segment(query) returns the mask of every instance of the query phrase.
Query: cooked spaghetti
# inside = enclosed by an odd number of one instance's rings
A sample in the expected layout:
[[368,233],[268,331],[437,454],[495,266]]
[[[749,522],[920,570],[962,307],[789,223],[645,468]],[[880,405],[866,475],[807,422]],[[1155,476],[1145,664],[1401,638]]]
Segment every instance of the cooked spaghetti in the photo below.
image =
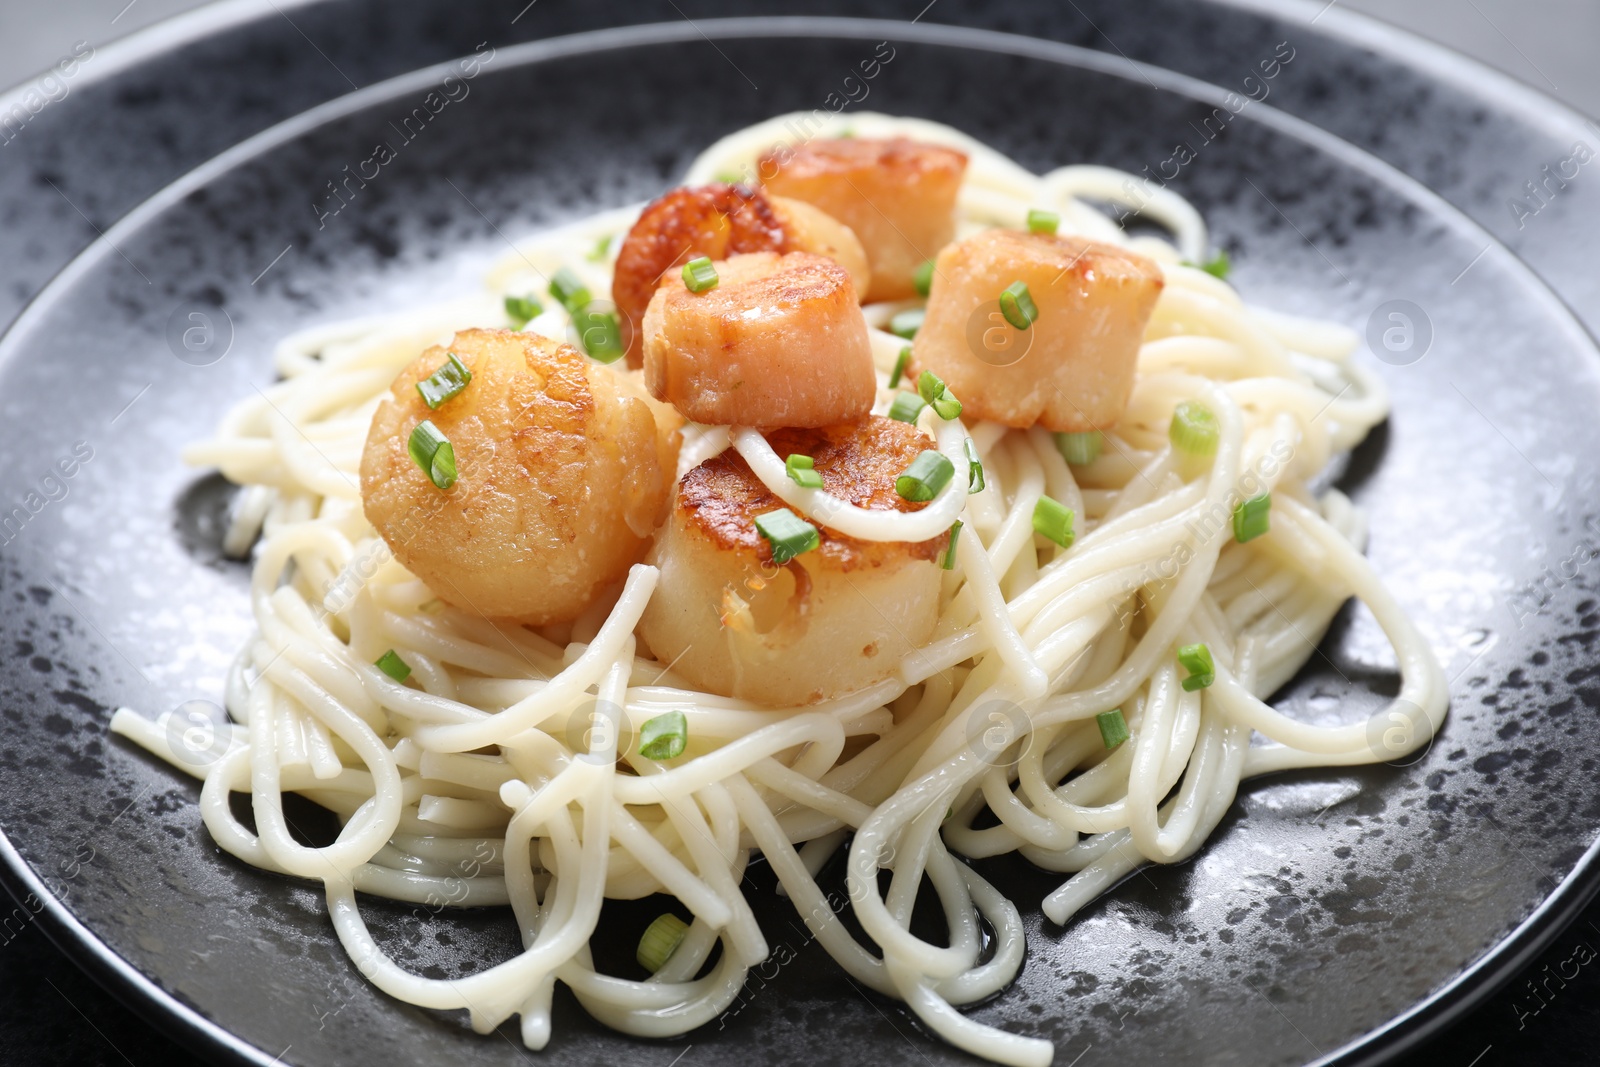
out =
[[[1041,905],[1060,924],[1140,864],[1178,862],[1201,847],[1246,778],[1275,770],[1393,760],[1425,743],[1444,718],[1448,690],[1431,650],[1363,556],[1363,515],[1318,476],[1388,415],[1387,396],[1345,328],[1252,309],[1206,268],[1206,228],[1182,199],[1099,167],[1069,166],[1038,177],[956,130],[923,121],[850,115],[848,137],[909,140],[967,160],[952,180],[942,158],[917,163],[959,198],[926,306],[861,223],[861,241],[780,200],[767,235],[727,236],[728,207],[709,217],[729,257],[643,289],[651,311],[617,318],[562,296],[608,294],[640,208],[619,209],[523,242],[491,272],[490,293],[448,305],[304,331],[277,349],[278,382],[243,402],[185,456],[242,486],[226,547],[253,556],[254,634],[229,673],[220,730],[119,709],[111,727],[203,781],[200,810],[216,843],[246,864],[322,883],[337,935],[363,975],[392,997],[433,1009],[466,1009],[480,1032],[517,1016],[529,1048],[547,1043],[557,981],[608,1027],[647,1037],[678,1035],[717,1018],[769,951],[740,883],[757,848],[809,930],[853,980],[905,1004],[950,1043],[1001,1064],[1048,1064],[1050,1043],[985,1027],[956,1010],[1006,988],[1024,961],[1019,908],[962,860],[1014,852],[1067,878]],[[442,343],[461,356],[429,379],[447,404],[490,404],[497,351],[548,359],[553,382],[581,344],[609,356],[644,350],[651,401],[635,374],[583,359],[597,415],[709,404],[712,391],[682,384],[726,369],[660,355],[660,314],[692,315],[791,259],[831,302],[817,312],[848,333],[863,316],[873,379],[820,378],[816,405],[871,404],[883,431],[659,424],[679,453],[660,487],[593,473],[553,508],[602,507],[609,491],[680,501],[665,528],[653,503],[621,527],[516,548],[543,602],[577,589],[582,609],[472,611],[472,596],[517,595],[515,576],[452,591],[451,567],[505,547],[425,509],[402,535],[373,502],[412,460],[378,429],[403,418],[421,353]],[[1013,402],[985,392],[1011,357],[976,351],[996,373],[909,376],[933,360],[941,305],[965,278],[1046,230],[1103,264],[1086,286],[1133,262],[1153,302],[1129,343],[1130,391],[1112,396],[1114,422],[1059,431],[978,418]],[[1296,721],[1263,702],[1302,666],[1343,603],[1363,600],[1394,646],[1399,695],[1375,715],[1332,727]],[[385,956],[363,922],[357,892],[438,905],[511,905],[525,951],[461,980],[424,979]],[[604,899],[670,894],[692,921],[662,920],[640,935],[647,981],[598,973],[588,948]],[[540,463],[518,423],[497,438],[475,452],[464,417],[412,454],[439,494],[479,491],[483,464]],[[787,130],[778,118],[720,140],[690,167],[687,184],[759,180]],[[892,435],[911,463],[887,506],[851,490],[824,458],[887,448]],[[699,579],[722,591],[707,631],[668,654],[677,622],[642,626],[653,604],[694,604]],[[344,829],[326,848],[296,843],[283,816],[283,794],[296,792],[339,815]],[[846,848],[850,905],[876,952],[854,939],[816,883],[817,872]],[[1000,304],[1012,344],[1032,325],[1044,345],[1051,307],[1024,286]],[[726,542],[695,543],[729,572],[682,554],[705,500],[727,511]],[[926,883],[938,894],[948,930],[933,942],[910,932],[911,905]],[[1132,208],[1172,231],[1176,243],[1129,235],[1092,202]],[[855,559],[908,570],[918,592],[848,599],[881,574]],[[827,682],[774,707],[795,659],[811,675],[860,676],[839,692]],[[799,227],[832,252],[794,251],[767,238]],[[784,403],[794,388],[735,395],[744,411]],[[229,811],[234,792],[251,795],[255,833]],[[747,522],[788,508],[791,533]],[[437,576],[429,585],[395,558],[400,551]],[[788,449],[815,446],[817,478]],[[836,332],[819,360],[858,343]],[[845,648],[859,626],[884,638]],[[792,359],[794,337],[760,358]],[[600,581],[614,555],[626,580]]]

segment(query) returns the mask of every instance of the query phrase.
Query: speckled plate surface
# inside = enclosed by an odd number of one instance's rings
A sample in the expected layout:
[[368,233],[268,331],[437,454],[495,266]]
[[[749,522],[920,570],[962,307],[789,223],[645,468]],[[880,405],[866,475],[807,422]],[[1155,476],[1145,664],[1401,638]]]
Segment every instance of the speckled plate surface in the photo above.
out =
[[[1341,483],[1371,512],[1372,558],[1437,648],[1455,693],[1451,718],[1437,743],[1410,765],[1282,776],[1250,784],[1211,845],[1189,864],[1139,873],[1060,930],[1030,906],[1057,881],[1016,861],[984,865],[1029,915],[1030,957],[1016,986],[975,1012],[987,1021],[1055,1041],[1062,1064],[1091,1049],[1140,1062],[1274,1064],[1383,1057],[1512,959],[1588,889],[1581,864],[1600,827],[1592,578],[1600,521],[1579,506],[1596,482],[1598,377],[1593,343],[1541,281],[1455,208],[1362,151],[1259,103],[1247,106],[1212,140],[1203,124],[1252,70],[1218,89],[1092,51],[942,28],[685,23],[498,50],[471,85],[333,218],[314,207],[447,73],[423,70],[320,107],[234,149],[139,208],[57,278],[0,341],[0,414],[9,432],[0,496],[21,506],[0,538],[1,820],[21,891],[47,887],[63,902],[58,928],[92,935],[154,1006],[220,1054],[250,1063],[521,1062],[513,1027],[482,1039],[459,1016],[410,1009],[371,990],[337,947],[316,890],[248,869],[217,852],[199,823],[194,786],[104,732],[110,708],[124,703],[153,714],[189,699],[217,699],[224,664],[248,629],[244,567],[221,560],[217,546],[227,487],[175,457],[231,403],[270,380],[270,345],[291,328],[467,293],[511,236],[660,191],[715,136],[778,111],[821,106],[883,38],[896,48],[866,106],[954,123],[1037,169],[1072,161],[1157,170],[1188,142],[1174,185],[1204,211],[1252,302],[1369,328],[1397,413],[1354,457]],[[795,957],[750,987],[739,1011],[674,1043],[642,1043],[604,1032],[562,995],[547,1063],[664,1063],[692,1043],[695,1063],[959,1063],[967,1059],[925,1036],[902,1008],[854,990],[791,920],[759,870],[750,880],[765,931]],[[1280,704],[1325,721],[1357,717],[1394,690],[1392,661],[1370,615],[1349,608]],[[376,902],[370,910],[385,945],[425,974],[462,974],[515,951],[509,919],[493,911],[436,919]],[[218,331],[200,357],[172,341],[197,311]],[[1381,340],[1396,309],[1411,321],[1410,339]],[[632,948],[602,941],[596,955],[621,967]]]

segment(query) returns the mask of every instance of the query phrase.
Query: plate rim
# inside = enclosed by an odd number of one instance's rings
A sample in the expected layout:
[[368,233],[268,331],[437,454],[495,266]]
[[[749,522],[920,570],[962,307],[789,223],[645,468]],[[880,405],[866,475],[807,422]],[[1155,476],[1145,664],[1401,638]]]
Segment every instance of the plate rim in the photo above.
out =
[[[1038,58],[1127,80],[1130,71],[1164,90],[1218,104],[1226,91],[1193,75],[1080,45],[973,26],[843,16],[773,15],[642,23],[566,34],[503,46],[508,68],[623,47],[678,43],[711,37],[723,39],[777,34],[861,39],[889,32],[909,42]],[[1526,917],[1445,984],[1381,1025],[1308,1063],[1308,1067],[1366,1067],[1390,1061],[1442,1032],[1501,988],[1560,934],[1600,891],[1600,841],[1597,836],[1569,871]],[[20,902],[28,895],[44,903],[35,918],[55,946],[149,1022],[197,1052],[256,1067],[277,1067],[281,1062],[184,1003],[102,941],[53,893],[0,828],[0,882]],[[423,84],[454,68],[452,59],[410,70],[335,97],[266,127],[185,172],[137,204],[73,257],[33,295],[0,334],[0,367],[8,362],[19,339],[74,281],[115,250],[115,239],[140,227],[216,177],[316,127]],[[1317,15],[1336,14],[1330,34],[1361,45],[1473,95],[1483,95],[1486,76],[1513,97],[1496,103],[1550,133],[1549,116],[1590,126],[1584,114],[1513,77],[1378,18],[1325,5]],[[1361,169],[1378,172],[1420,200],[1431,201],[1451,226],[1473,232],[1536,284],[1535,289],[1590,348],[1600,352],[1600,342],[1577,308],[1499,237],[1455,204],[1387,160],[1297,115],[1263,102],[1257,119]],[[96,76],[106,79],[140,62],[272,12],[265,0],[226,0],[161,22],[104,47],[116,55]],[[1273,20],[1320,6],[1311,0],[1205,0]],[[1419,56],[1396,54],[1395,41],[1417,47]],[[294,6],[309,6],[319,0],[284,0]],[[1,106],[19,90],[0,93]]]

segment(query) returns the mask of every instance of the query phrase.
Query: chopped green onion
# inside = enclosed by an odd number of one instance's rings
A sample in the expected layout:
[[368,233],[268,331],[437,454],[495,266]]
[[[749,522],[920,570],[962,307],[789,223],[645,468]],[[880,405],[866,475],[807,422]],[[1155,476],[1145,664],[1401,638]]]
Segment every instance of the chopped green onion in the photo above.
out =
[[920,452],[907,469],[898,476],[895,482],[896,492],[904,499],[915,502],[931,501],[953,478],[954,466],[948,458],[936,450],[929,449]]
[[615,363],[626,351],[622,345],[622,328],[615,313],[604,310],[589,310],[590,304],[594,304],[594,296],[590,296],[589,288],[571,267],[561,267],[550,280],[550,293],[573,319],[573,326],[578,332],[578,342],[589,356],[601,363]]
[[983,466],[977,452],[975,443],[969,436],[964,441],[964,449],[967,457],[969,469],[969,493],[977,493],[983,491],[986,485],[986,481]]
[[918,392],[922,399],[932,406],[939,417],[948,421],[960,416],[963,406],[941,379],[931,371],[923,371],[918,382]]
[[930,259],[918,266],[913,274],[913,282],[915,289],[919,296],[926,298],[930,292],[935,266],[934,261]]
[[411,673],[411,669],[398,655],[391,647],[375,661],[375,665],[384,673],[398,683],[404,683]]
[[890,323],[890,332],[908,340],[913,339],[916,334],[923,324],[925,316],[925,309],[917,308],[900,312],[893,316]]
[[1074,512],[1047,495],[1042,495],[1036,504],[1032,518],[1033,530],[1064,548],[1070,547],[1075,540],[1074,523]]
[[781,566],[799,555],[817,548],[820,544],[820,534],[815,526],[799,517],[789,509],[784,508],[755,517],[754,524],[758,532],[770,542],[774,562]]
[[574,313],[574,324],[578,327],[580,342],[585,352],[592,358],[602,363],[612,363],[626,353],[621,341],[618,316],[612,312],[581,309]]
[[602,262],[606,259],[613,236],[608,234],[601,237],[597,240],[594,249],[585,257],[592,262]]
[[1060,220],[1059,214],[1039,209],[1030,209],[1027,215],[1027,228],[1032,233],[1049,234],[1053,235],[1057,232]]
[[799,454],[792,454],[787,457],[785,465],[787,476],[800,486],[808,488],[822,488],[824,483],[821,475],[814,468],[814,461],[812,457]]
[[724,171],[715,175],[715,181],[723,184],[734,185],[739,184],[743,178],[740,173],[729,171]]
[[1182,265],[1203,271],[1221,279],[1226,279],[1231,269],[1231,263],[1226,250],[1219,250],[1215,256],[1204,263],[1199,263],[1185,258],[1180,261]]
[[455,482],[457,475],[453,446],[430,420],[422,420],[413,430],[408,441],[408,449],[413,459],[438,489],[449,489]]
[[704,255],[687,261],[682,270],[682,276],[685,286],[690,292],[699,293],[710,290],[718,285],[719,279],[717,272],[710,258]]
[[640,965],[653,974],[661,969],[686,938],[689,926],[672,913],[665,913],[656,918],[645,931],[636,950],[636,960]]
[[1069,465],[1080,466],[1092,463],[1102,452],[1104,440],[1103,434],[1096,430],[1074,433],[1056,433],[1054,437],[1058,451]]
[[1249,541],[1268,532],[1270,524],[1269,517],[1271,502],[1270,493],[1264,493],[1241,502],[1235,509],[1233,515],[1233,528],[1236,541],[1241,543]]
[[949,541],[947,549],[942,561],[942,568],[946,570],[953,570],[955,561],[957,546],[963,523],[958,519],[953,524],[949,532]]
[[905,345],[901,349],[889,379],[888,386],[892,389],[898,387],[910,361],[913,348],[909,345]]
[[416,384],[417,391],[429,409],[436,409],[463,391],[473,378],[472,373],[460,360],[454,352],[448,352],[446,361],[432,375]]
[[1038,310],[1026,283],[1020,280],[1011,284],[1000,294],[999,301],[1001,311],[1008,323],[1018,330],[1028,330],[1038,317]]
[[647,720],[640,729],[640,754],[649,760],[658,761],[674,758],[682,754],[686,746],[688,731],[687,721],[683,711],[670,711]]
[[1096,718],[1104,746],[1108,749],[1113,749],[1128,740],[1130,736],[1127,724],[1121,709],[1117,708],[1107,712],[1099,713]]
[[1198,402],[1190,400],[1179,403],[1175,409],[1169,429],[1170,440],[1177,449],[1195,456],[1204,457],[1216,453],[1220,429],[1216,417],[1208,408]]
[[533,295],[521,296],[508,295],[504,299],[504,306],[516,329],[520,330],[544,311],[542,303]]
[[888,417],[908,423],[915,423],[926,404],[916,393],[902,392],[897,393],[888,411]]
[[569,267],[563,266],[556,273],[550,282],[549,291],[553,298],[575,316],[593,300],[590,291],[576,273]]
[[1182,683],[1183,690],[1190,692],[1210,686],[1215,680],[1215,670],[1213,658],[1208,646],[1204,642],[1180,647],[1177,654],[1180,665],[1189,673]]

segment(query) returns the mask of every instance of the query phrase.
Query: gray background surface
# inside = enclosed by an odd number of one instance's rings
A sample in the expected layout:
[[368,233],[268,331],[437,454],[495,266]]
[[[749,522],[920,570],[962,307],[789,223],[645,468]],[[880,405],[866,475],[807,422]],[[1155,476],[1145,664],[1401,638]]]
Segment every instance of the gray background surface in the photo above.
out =
[[[1434,40],[1479,59],[1594,116],[1600,114],[1600,66],[1594,53],[1600,44],[1600,3],[1595,0],[1332,0],[1341,7],[1371,15]],[[5,0],[0,3],[0,87],[13,86],[58,60],[79,39],[98,46],[172,16],[206,4],[192,0]]]

